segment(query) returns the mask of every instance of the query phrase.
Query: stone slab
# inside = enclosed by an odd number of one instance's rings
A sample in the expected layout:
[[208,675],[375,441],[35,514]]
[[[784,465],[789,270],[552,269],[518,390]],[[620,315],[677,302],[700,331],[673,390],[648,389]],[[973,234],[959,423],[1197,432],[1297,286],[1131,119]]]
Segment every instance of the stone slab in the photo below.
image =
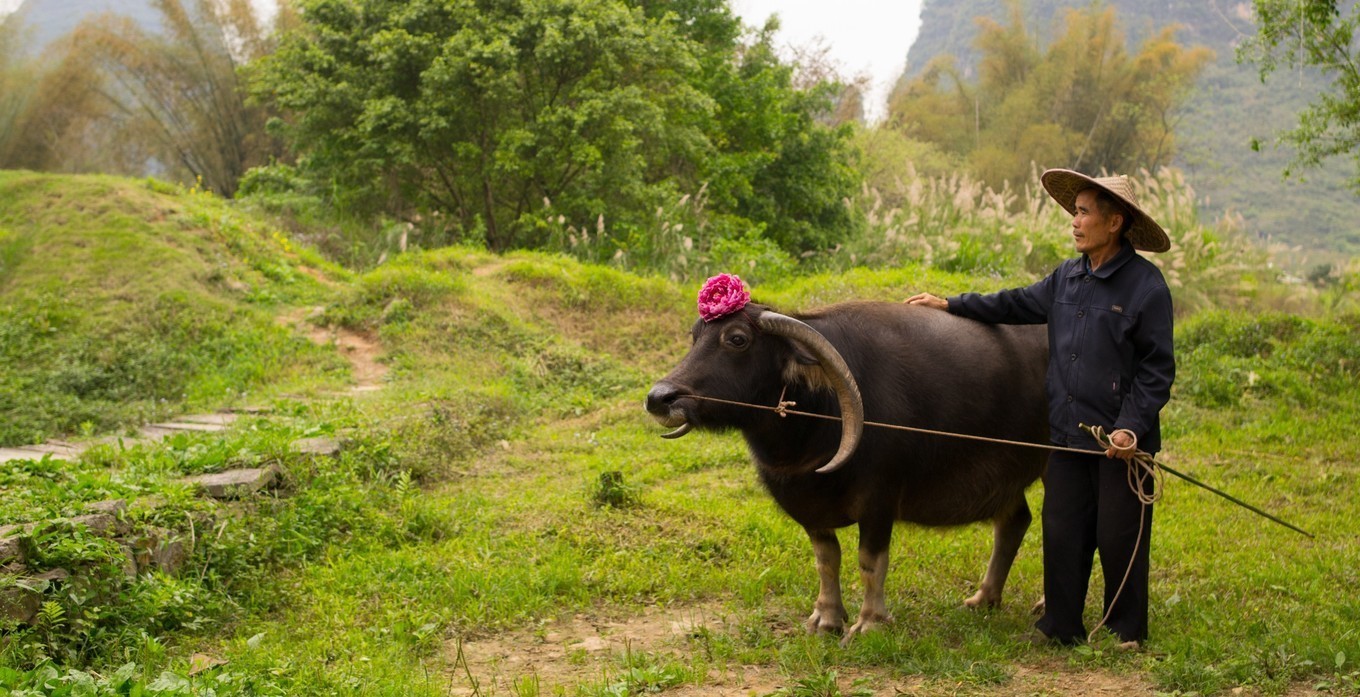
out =
[[[180,430],[163,427],[159,425],[142,426],[139,430],[140,439],[133,439],[133,443],[140,443],[143,439],[158,440],[170,435],[184,432]],[[129,444],[124,447],[131,447]]]
[[204,494],[212,498],[219,499],[238,498],[252,494],[272,485],[278,479],[279,471],[276,465],[272,465],[262,468],[240,469],[185,478],[183,481],[200,487]]
[[[0,462],[6,462],[16,460],[41,460],[47,453],[21,448],[0,448]],[[55,459],[66,459],[55,455],[51,455]]]
[[175,419],[175,423],[204,424],[225,427],[237,420],[238,416],[233,413],[211,413],[207,414],[186,415]]
[[225,426],[220,424],[198,423],[182,421],[151,424],[148,428],[164,429],[173,432],[181,431],[204,432],[217,432],[225,430]]
[[322,456],[334,456],[339,454],[343,447],[337,439],[322,437],[315,437],[296,440],[291,443],[291,447],[298,453]]
[[16,449],[21,450],[33,451],[42,454],[50,454],[56,459],[73,459],[79,456],[88,447],[61,442],[49,442],[45,443],[21,446]]

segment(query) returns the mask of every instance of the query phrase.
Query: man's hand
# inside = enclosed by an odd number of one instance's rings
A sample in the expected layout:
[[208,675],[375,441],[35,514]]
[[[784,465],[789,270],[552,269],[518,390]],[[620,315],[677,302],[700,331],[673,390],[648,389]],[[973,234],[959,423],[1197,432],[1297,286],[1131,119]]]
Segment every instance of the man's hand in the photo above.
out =
[[1134,433],[1126,429],[1119,429],[1110,434],[1110,442],[1113,446],[1106,450],[1106,457],[1113,459],[1117,458],[1127,461],[1131,460],[1137,452],[1137,439]]
[[921,305],[935,309],[948,311],[948,301],[928,293],[920,293],[911,297],[904,301],[906,304]]

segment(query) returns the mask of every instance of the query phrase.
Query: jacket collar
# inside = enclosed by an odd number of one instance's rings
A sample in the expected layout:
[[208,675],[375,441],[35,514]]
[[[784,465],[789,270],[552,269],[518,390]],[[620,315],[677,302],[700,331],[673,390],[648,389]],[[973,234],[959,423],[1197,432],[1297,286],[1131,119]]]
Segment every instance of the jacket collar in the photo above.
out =
[[1135,250],[1129,242],[1121,237],[1120,244],[1120,249],[1113,258],[1094,271],[1091,270],[1089,257],[1083,253],[1080,264],[1074,264],[1068,276],[1071,277],[1089,274],[1101,279],[1107,279],[1136,255]]

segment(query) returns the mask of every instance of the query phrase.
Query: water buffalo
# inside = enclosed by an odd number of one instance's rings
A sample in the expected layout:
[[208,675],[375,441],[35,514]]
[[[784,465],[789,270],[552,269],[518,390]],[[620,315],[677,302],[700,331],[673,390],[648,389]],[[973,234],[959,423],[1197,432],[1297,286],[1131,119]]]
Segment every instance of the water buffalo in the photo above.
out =
[[[926,526],[953,526],[990,519],[994,532],[992,554],[978,591],[964,603],[970,607],[999,605],[1007,575],[1032,517],[1023,492],[1043,473],[1045,451],[864,426],[864,420],[1036,443],[1047,443],[1047,407],[1043,390],[1048,348],[1043,326],[991,326],[916,306],[883,302],[852,302],[789,318],[757,303],[692,327],[692,348],[676,368],[649,390],[645,408],[677,438],[692,428],[742,431],[761,480],[781,508],[808,532],[814,551],[821,588],[806,626],[809,632],[842,632],[847,618],[838,581],[841,552],[835,529],[859,525],[859,563],[866,596],[857,621],[845,634],[845,640],[891,619],[883,599],[890,539],[895,519]],[[702,397],[774,406],[782,397],[801,411],[846,417],[839,422],[771,412],[707,400]]]

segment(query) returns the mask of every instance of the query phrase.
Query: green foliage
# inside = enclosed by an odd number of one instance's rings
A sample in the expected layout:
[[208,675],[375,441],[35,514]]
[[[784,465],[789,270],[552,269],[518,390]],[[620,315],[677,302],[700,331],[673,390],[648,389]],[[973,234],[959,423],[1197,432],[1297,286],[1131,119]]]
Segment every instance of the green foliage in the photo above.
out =
[[1360,327],[1353,318],[1339,322],[1323,322],[1294,315],[1268,314],[1250,316],[1232,313],[1202,313],[1181,331],[1178,352],[1185,379],[1180,381],[1180,390],[1198,405],[1212,408],[1244,405],[1270,399],[1308,409],[1341,407],[1335,400],[1349,398],[1360,372]]
[[270,190],[275,205],[293,205],[279,192],[280,185],[337,204],[341,210],[364,216],[382,213],[415,224],[426,247],[452,242],[482,243],[494,250],[545,247],[628,268],[688,276],[695,266],[673,261],[678,243],[703,256],[714,241],[743,238],[768,241],[788,255],[832,245],[852,228],[841,201],[854,182],[845,145],[847,131],[827,129],[812,117],[829,103],[830,89],[794,90],[791,67],[775,57],[771,28],[742,44],[739,24],[722,3],[628,3],[621,0],[537,0],[504,4],[343,2],[317,0],[304,4],[304,23],[261,68],[260,92],[292,115],[275,125],[303,154],[296,169],[279,165],[247,178],[249,192]]
[[1339,3],[1334,0],[1253,0],[1258,32],[1246,40],[1238,49],[1238,59],[1256,64],[1263,82],[1280,67],[1310,66],[1320,69],[1331,83],[1298,117],[1298,126],[1280,135],[1281,140],[1296,148],[1294,163],[1284,171],[1289,175],[1294,166],[1317,167],[1324,159],[1348,155],[1356,158],[1357,170],[1350,184],[1360,191],[1360,135],[1360,111],[1360,69],[1356,62],[1355,32],[1360,22],[1360,7],[1353,3]]
[[[348,3],[319,1],[303,4],[305,29],[293,35],[266,64],[264,84],[295,117],[287,132],[308,156],[305,162],[314,174],[346,191],[339,204],[361,210],[442,211],[465,233],[485,228],[486,243],[493,249],[539,245],[544,241],[522,220],[546,200],[576,216],[639,210],[650,185],[645,174],[651,163],[684,155],[701,136],[684,113],[708,109],[705,98],[685,81],[694,63],[672,22],[654,21],[620,3],[544,1],[480,7],[472,3]],[[385,198],[395,195],[403,199],[391,209]]]
[[938,56],[923,73],[895,91],[889,111],[889,126],[966,161],[971,171],[997,189],[1005,182],[1017,185],[1027,177],[1033,162],[1066,166],[1086,172],[1154,170],[1169,163],[1173,153],[1172,116],[1212,53],[1204,48],[1185,49],[1174,41],[1174,27],[1148,38],[1134,55],[1127,54],[1113,8],[1068,11],[1064,32],[1041,52],[1026,26],[1020,5],[1012,3],[1010,25],[1005,27],[988,18],[980,18],[977,48],[981,55],[977,82],[967,82],[948,59]]

